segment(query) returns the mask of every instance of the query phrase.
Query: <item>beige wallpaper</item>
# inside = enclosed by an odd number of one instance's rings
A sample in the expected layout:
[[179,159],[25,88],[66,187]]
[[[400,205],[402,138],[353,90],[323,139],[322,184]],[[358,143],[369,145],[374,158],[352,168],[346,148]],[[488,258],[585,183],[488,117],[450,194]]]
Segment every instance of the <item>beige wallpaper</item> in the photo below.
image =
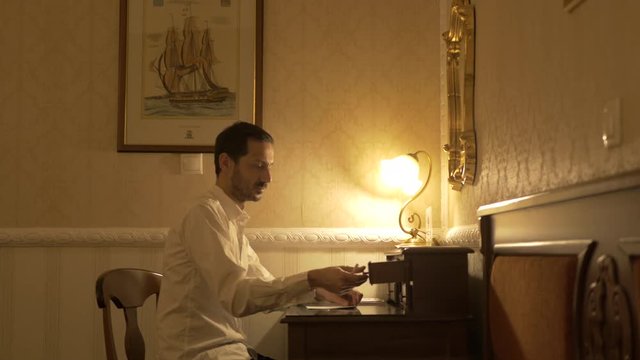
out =
[[[250,207],[253,227],[355,227],[394,226],[401,198],[382,197],[376,187],[374,175],[379,159],[424,148],[435,157],[434,181],[421,203],[433,205],[435,214],[439,214],[439,57],[438,2],[415,0],[322,0],[313,1],[265,0],[264,89],[264,125],[276,138],[276,164],[273,183],[264,201]],[[0,45],[4,54],[0,61],[0,227],[58,226],[73,227],[113,226],[173,226],[193,200],[214,182],[210,166],[203,176],[179,174],[179,155],[116,153],[118,21],[118,1],[78,1],[46,2],[30,0],[3,0],[0,6]],[[212,156],[206,155],[206,165],[211,166]]]
[[[479,154],[478,180],[475,186],[465,188],[461,193],[449,191],[445,200],[449,202],[448,226],[476,223],[476,209],[480,205],[552,189],[640,168],[640,90],[638,86],[640,57],[635,16],[640,10],[640,2],[627,0],[612,2],[587,0],[571,13],[564,11],[560,0],[536,2],[534,7],[530,2],[495,0],[476,1],[477,18],[476,69],[476,124]],[[607,150],[602,145],[601,111],[606,101],[618,97],[622,99],[622,119],[623,142],[621,146]]]

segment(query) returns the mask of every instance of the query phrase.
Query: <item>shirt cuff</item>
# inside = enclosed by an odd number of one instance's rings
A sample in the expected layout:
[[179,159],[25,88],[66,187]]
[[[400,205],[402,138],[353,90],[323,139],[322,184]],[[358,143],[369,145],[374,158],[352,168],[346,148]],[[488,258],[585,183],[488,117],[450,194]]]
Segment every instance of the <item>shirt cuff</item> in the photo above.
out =
[[295,293],[295,303],[299,304],[313,302],[315,297],[311,287],[310,286],[308,280],[307,272],[303,272],[291,276],[287,278],[288,287],[293,295]]
[[303,272],[287,277],[287,282],[292,290],[296,293],[300,293],[307,292],[312,290],[308,281],[308,277],[307,272]]
[[296,303],[299,304],[307,304],[317,302],[314,291],[309,291],[301,295],[296,298]]

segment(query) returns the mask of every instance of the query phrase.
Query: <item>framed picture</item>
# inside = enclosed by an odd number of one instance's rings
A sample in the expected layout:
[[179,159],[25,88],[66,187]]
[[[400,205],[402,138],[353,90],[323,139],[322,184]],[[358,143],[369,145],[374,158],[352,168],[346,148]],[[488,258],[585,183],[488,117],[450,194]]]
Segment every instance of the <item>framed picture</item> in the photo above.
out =
[[120,0],[120,33],[118,134],[118,152],[212,152],[216,134],[236,121],[246,121],[261,125],[262,97],[262,36],[263,0]]

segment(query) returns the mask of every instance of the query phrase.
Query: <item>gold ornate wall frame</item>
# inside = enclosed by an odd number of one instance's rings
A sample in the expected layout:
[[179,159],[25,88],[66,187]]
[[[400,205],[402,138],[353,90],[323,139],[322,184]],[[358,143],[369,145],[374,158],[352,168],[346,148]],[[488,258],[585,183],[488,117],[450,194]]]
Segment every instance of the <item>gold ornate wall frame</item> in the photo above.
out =
[[474,7],[469,0],[452,0],[449,30],[442,34],[447,47],[446,65],[449,133],[449,143],[442,147],[448,154],[448,180],[454,190],[461,190],[463,186],[474,182],[476,170],[476,139],[474,125],[474,90],[475,56],[475,14]]

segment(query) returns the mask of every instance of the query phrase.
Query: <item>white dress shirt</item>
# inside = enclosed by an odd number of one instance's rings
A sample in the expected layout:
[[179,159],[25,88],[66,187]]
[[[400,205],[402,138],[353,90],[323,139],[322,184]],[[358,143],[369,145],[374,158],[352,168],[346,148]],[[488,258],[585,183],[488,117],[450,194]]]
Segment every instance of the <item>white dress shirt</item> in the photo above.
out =
[[311,292],[306,272],[286,277],[276,278],[260,264],[259,260],[244,234],[244,227],[249,217],[220,187],[215,186],[208,195],[188,212],[179,228],[171,231],[166,242],[163,263],[163,278],[157,310],[158,355],[160,360],[249,359],[246,347],[246,337],[241,328],[239,317],[304,301],[311,299]]

